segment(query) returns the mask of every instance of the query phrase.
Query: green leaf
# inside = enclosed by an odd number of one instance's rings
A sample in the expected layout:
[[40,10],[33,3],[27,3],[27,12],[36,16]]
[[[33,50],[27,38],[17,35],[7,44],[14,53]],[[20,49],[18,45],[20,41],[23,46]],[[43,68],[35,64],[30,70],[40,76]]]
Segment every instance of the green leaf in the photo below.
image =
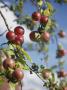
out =
[[50,11],[53,11],[53,7],[51,3],[50,2],[46,2],[47,6]]
[[23,53],[21,54],[25,54],[23,55],[28,59],[26,60],[32,61],[32,59],[31,58],[23,48],[19,46],[17,46],[17,49],[21,51]]
[[52,70],[57,68],[59,66],[55,65],[50,68]]
[[10,83],[9,82],[10,90],[15,90],[15,88],[16,84]]
[[29,70],[29,68],[26,64],[23,68],[25,70]]
[[0,86],[3,85],[4,81],[4,80],[1,76],[0,78]]
[[44,1],[40,0],[36,3],[40,6],[42,6],[43,2]]

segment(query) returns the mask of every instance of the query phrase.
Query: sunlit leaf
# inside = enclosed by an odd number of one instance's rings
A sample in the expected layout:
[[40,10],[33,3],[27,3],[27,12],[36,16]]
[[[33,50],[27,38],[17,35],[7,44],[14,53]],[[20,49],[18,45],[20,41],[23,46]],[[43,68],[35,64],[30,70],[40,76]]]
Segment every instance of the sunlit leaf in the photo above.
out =
[[24,55],[27,59],[28,60],[32,61],[32,59],[31,58],[23,48],[19,46],[17,46],[18,50],[20,50]]
[[12,83],[9,83],[10,89],[11,90],[15,90],[15,88],[16,84]]
[[0,77],[0,86],[3,85],[4,81],[3,77]]

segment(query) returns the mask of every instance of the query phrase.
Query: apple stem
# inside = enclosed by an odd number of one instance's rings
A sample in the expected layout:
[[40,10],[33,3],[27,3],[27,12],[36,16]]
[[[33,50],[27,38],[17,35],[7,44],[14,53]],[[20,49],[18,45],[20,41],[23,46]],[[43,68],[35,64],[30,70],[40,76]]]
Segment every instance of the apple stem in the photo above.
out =
[[22,86],[23,86],[21,81],[20,80],[21,90],[22,90]]
[[58,40],[56,34],[55,36],[57,48],[58,50]]
[[0,13],[3,19],[8,31],[10,31],[9,27],[4,16],[1,11],[0,9]]

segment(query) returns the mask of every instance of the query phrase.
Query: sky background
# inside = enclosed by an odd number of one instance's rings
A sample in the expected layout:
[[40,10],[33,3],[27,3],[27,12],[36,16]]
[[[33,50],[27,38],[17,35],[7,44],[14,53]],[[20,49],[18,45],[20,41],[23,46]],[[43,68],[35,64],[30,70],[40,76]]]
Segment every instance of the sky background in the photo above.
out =
[[[65,5],[60,5],[52,2],[52,3],[54,7],[55,9],[56,7],[56,11],[55,18],[58,24],[59,24],[59,28],[64,29],[64,30],[66,33],[66,37],[65,38],[61,40],[60,38],[59,41],[60,42],[61,42],[66,50],[67,48],[67,5],[63,4]],[[25,87],[24,85],[23,90],[44,90],[44,88],[42,86],[42,81],[41,83],[40,78],[39,80],[35,74],[31,75],[30,76],[29,72],[25,72],[25,76],[24,81]],[[16,25],[17,27],[17,23],[15,22],[13,22],[16,18],[13,13],[8,10],[7,14],[5,10],[6,9],[1,9],[7,21],[7,22],[9,25],[12,31]],[[55,58],[55,54],[56,46],[55,44],[50,44],[49,51],[49,57],[50,55],[49,62],[49,66],[54,65],[54,62],[55,64],[58,60]],[[27,51],[28,53],[31,57],[33,61],[34,62],[35,62],[39,64],[43,64],[42,60],[41,62],[40,59],[41,58],[43,57],[43,54],[40,53],[40,55],[38,52],[32,51]],[[24,6],[24,10],[23,10],[26,15],[28,13],[30,16],[32,13],[32,12],[36,11],[36,8],[32,6],[28,1]],[[25,43],[31,42],[29,38],[29,35],[30,31],[24,26],[23,26],[25,30]],[[0,33],[6,30],[6,28],[3,21],[1,17],[0,18]],[[0,45],[2,42],[6,42],[6,39],[4,34],[3,37],[0,37]],[[67,70],[67,55],[62,59],[65,59],[66,62],[64,68],[66,72]],[[9,2],[9,3],[13,1],[11,0],[2,0],[6,2],[5,3]],[[33,88],[34,89],[31,88],[32,86]],[[35,81],[36,78],[36,83]],[[52,1],[54,0],[50,0]],[[26,88],[27,87],[29,88]]]

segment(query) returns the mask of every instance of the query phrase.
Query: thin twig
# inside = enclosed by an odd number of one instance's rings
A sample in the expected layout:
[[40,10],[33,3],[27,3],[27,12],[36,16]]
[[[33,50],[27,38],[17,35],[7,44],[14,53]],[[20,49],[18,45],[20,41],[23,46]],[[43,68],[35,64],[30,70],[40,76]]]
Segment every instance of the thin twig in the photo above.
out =
[[7,7],[10,9],[10,7],[2,0],[0,0],[1,3],[5,5],[4,6],[0,6],[2,7],[0,8]]
[[36,6],[39,11],[39,7],[40,8],[34,0],[29,0],[33,3],[32,4]]
[[22,86],[23,86],[21,81],[20,80],[21,90],[22,90]]
[[0,9],[0,13],[3,19],[8,31],[10,31],[9,27],[4,16],[1,11]]
[[26,62],[26,64],[32,72],[34,72],[40,79],[41,80],[45,83],[45,81],[38,75],[40,74],[38,74],[32,70],[32,69]]

